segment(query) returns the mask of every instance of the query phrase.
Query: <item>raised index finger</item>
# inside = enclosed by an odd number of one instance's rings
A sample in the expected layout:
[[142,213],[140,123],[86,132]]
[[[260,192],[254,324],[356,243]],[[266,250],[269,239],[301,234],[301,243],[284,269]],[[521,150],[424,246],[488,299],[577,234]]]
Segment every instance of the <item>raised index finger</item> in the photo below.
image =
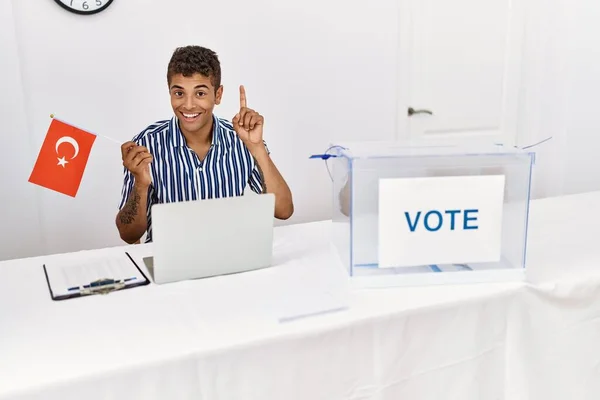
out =
[[241,85],[240,88],[240,108],[245,108],[247,107],[246,100],[246,96],[245,89],[243,85]]

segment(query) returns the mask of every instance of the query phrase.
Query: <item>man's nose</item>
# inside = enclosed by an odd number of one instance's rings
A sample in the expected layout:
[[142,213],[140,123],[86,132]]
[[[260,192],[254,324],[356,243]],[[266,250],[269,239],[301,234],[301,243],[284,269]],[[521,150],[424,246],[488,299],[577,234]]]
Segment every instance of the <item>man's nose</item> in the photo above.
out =
[[185,107],[188,109],[192,109],[193,107],[193,100],[191,96],[187,96],[185,102]]

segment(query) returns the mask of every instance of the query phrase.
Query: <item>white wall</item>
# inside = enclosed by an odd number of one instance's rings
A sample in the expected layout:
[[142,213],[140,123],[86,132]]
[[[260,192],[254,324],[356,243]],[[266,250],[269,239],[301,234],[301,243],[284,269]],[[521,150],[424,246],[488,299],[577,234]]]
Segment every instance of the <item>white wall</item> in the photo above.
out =
[[593,0],[529,0],[524,70],[519,137],[519,146],[537,142],[551,136],[551,140],[534,148],[538,152],[533,185],[535,198],[583,192],[600,189],[600,114],[598,110],[598,95],[600,91],[600,49],[597,42],[600,32],[600,3]]
[[154,120],[171,117],[165,70],[170,56],[176,46],[195,44],[210,47],[219,53],[223,68],[224,100],[215,113],[231,119],[239,105],[237,85],[246,85],[249,105],[266,116],[265,135],[274,159],[293,190],[297,212],[287,224],[330,217],[330,181],[322,161],[308,160],[309,155],[325,150],[328,143],[339,139],[362,140],[394,139],[395,135],[397,14],[395,0],[362,1],[352,0],[290,2],[278,0],[200,2],[192,0],[117,0],[106,11],[94,16],[78,16],[67,12],[51,1],[0,0],[0,40],[3,126],[0,142],[6,156],[0,159],[2,196],[0,243],[0,259],[79,250],[122,244],[114,223],[123,178],[119,145],[98,137],[76,199],[26,183],[48,127],[51,115],[97,133],[125,142]]
[[567,72],[567,91],[564,112],[566,116],[565,136],[567,144],[564,160],[564,193],[575,193],[591,189],[600,189],[600,103],[599,99],[600,91],[600,48],[597,41],[600,36],[600,3],[592,0],[571,1],[564,9],[568,34],[568,45],[566,49],[565,59],[570,61]]
[[19,58],[19,49],[16,37],[12,3],[10,0],[0,0],[0,52],[2,59],[0,66],[0,118],[2,122],[0,130],[0,148],[2,152],[0,159],[0,259],[11,258],[38,253],[44,250],[43,233],[40,228],[39,198],[37,190],[27,182],[34,159],[25,102],[25,96],[22,86],[22,76]]
[[[122,169],[118,145],[100,138],[96,142],[77,198],[72,199],[26,182],[50,121],[49,114],[124,142],[156,119],[168,118],[171,114],[165,79],[167,62],[174,47],[190,44],[208,45],[219,53],[223,65],[224,103],[216,109],[220,116],[232,117],[238,105],[237,85],[246,84],[250,105],[266,116],[266,137],[275,161],[293,189],[297,212],[288,224],[330,217],[330,182],[322,161],[308,160],[310,154],[324,150],[329,142],[337,140],[388,140],[396,137],[398,17],[396,0],[342,0],[293,2],[276,0],[201,2],[190,0],[118,0],[105,12],[88,18],[68,13],[52,1],[0,0],[0,111],[2,118],[0,172],[0,259],[79,250],[121,244],[113,221],[121,190]],[[600,189],[600,146],[598,100],[600,89],[600,49],[596,43],[600,32],[600,3],[593,0],[523,0],[528,8],[519,123],[519,145],[526,145],[553,135],[554,139],[536,148],[538,155],[534,183],[535,197]]]

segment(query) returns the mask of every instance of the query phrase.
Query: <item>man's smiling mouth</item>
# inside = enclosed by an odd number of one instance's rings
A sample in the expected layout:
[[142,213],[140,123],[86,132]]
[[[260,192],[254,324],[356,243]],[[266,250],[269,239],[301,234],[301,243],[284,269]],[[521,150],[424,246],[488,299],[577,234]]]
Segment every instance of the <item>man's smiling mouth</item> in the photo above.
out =
[[181,113],[186,121],[191,121],[196,119],[200,114],[201,113],[183,113],[183,112]]

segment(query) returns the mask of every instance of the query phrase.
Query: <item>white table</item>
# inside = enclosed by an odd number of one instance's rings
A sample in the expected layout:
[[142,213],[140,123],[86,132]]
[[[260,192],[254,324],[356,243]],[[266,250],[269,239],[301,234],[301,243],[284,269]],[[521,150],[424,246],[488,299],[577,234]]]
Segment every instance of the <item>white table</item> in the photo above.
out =
[[[600,399],[600,216],[590,212],[600,209],[600,193],[537,201],[532,203],[529,257],[533,284],[507,283],[364,290],[351,292],[349,310],[279,324],[270,317],[287,291],[303,289],[316,270],[329,271],[328,221],[275,229],[275,268],[225,277],[142,287],[110,294],[56,302],[51,301],[41,265],[47,257],[0,262],[0,399],[237,399],[329,399],[511,399]],[[140,245],[92,252],[131,251],[137,260],[152,251],[150,246]],[[86,258],[87,251],[76,254]]]
[[508,399],[570,399],[585,400],[600,399],[600,192],[590,193],[533,201],[530,228],[530,245],[528,250],[529,284],[523,287],[513,301],[510,315],[509,378],[512,389],[516,394]]

